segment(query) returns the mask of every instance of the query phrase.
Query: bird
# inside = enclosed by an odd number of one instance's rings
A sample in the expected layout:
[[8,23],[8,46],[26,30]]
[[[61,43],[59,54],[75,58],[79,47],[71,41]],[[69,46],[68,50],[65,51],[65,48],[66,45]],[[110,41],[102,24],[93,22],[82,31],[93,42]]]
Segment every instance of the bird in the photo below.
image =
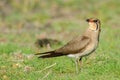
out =
[[99,42],[99,40],[101,29],[101,23],[99,19],[95,18],[89,18],[85,20],[87,21],[89,26],[88,27],[84,33],[80,35],[79,35],[75,38],[73,39],[63,46],[59,48],[52,51],[45,52],[41,53],[37,53],[34,55],[39,55],[38,59],[39,58],[50,58],[62,56],[66,56],[71,57],[75,59],[76,69],[77,74],[79,71],[79,65],[82,65],[82,61],[83,57],[87,56],[94,52],[98,46]]

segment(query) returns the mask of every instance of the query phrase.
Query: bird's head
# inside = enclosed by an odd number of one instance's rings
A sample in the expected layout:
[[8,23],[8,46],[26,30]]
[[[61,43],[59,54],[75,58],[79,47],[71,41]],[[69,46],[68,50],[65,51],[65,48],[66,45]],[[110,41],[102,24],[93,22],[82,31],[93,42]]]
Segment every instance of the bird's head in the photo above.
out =
[[85,20],[89,23],[89,29],[93,30],[97,31],[95,30],[100,30],[100,20],[96,18],[90,18]]

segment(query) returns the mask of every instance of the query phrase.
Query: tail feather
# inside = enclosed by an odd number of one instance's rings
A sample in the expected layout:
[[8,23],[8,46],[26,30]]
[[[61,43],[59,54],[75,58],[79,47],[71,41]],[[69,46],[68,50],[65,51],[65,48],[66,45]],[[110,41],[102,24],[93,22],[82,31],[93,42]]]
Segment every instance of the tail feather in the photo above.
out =
[[37,58],[48,58],[61,56],[65,55],[61,53],[57,53],[54,51],[48,51],[50,52],[38,53],[34,55],[41,55]]

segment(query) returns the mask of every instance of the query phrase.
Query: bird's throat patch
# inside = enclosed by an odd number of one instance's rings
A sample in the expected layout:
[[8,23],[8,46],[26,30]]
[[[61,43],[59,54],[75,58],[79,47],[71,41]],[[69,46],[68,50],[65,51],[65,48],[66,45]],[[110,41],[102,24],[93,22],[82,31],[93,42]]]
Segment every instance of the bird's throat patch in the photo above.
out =
[[97,30],[98,29],[98,25],[94,23],[90,22],[89,24],[90,26],[88,27],[92,30]]

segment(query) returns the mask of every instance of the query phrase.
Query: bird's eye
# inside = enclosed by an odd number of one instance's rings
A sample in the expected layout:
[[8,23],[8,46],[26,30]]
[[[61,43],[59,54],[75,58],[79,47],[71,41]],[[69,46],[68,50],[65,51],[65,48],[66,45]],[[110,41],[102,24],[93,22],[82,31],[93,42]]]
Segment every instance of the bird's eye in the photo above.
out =
[[94,22],[97,22],[97,20],[94,20]]

